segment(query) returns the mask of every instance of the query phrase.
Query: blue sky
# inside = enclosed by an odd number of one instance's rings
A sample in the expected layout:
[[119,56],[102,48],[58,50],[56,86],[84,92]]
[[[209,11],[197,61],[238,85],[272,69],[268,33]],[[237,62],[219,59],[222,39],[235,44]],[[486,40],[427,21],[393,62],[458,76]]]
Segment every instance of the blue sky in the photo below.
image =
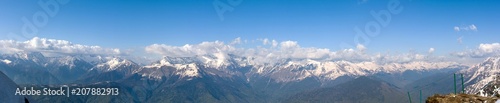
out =
[[[225,0],[220,0],[224,5],[228,5],[234,10],[225,12],[222,16],[223,20],[217,13],[213,3],[218,0],[151,0],[147,1],[131,0],[72,0],[65,4],[59,4],[59,10],[54,17],[49,16],[45,26],[37,27],[38,31],[35,35],[22,36],[23,16],[32,21],[32,16],[43,9],[36,2],[24,0],[1,0],[0,6],[0,40],[13,39],[8,33],[23,37],[27,40],[36,37],[65,40],[84,45],[96,45],[109,48],[130,49],[141,52],[143,48],[152,44],[166,44],[176,46],[181,46],[185,44],[196,44],[206,41],[222,41],[227,43],[238,37],[244,40],[257,42],[238,46],[251,47],[262,44],[256,40],[266,38],[281,41],[296,41],[303,47],[327,48],[333,51],[341,50],[340,44],[345,43],[356,47],[354,39],[356,34],[354,27],[360,27],[364,32],[364,27],[370,22],[375,20],[370,11],[378,12],[382,10],[388,10],[387,6],[390,0],[245,0],[238,4],[232,5]],[[448,55],[452,52],[458,52],[477,47],[482,43],[497,43],[500,37],[498,27],[500,15],[500,1],[492,0],[399,0],[402,10],[399,14],[391,14],[391,19],[386,27],[381,27],[379,36],[369,37],[370,43],[364,44],[369,52],[407,52],[411,50],[418,52],[426,52],[431,48],[435,48],[437,55]],[[465,30],[472,25],[476,26],[477,30]],[[454,30],[454,27],[460,27],[460,31]],[[457,42],[460,37],[463,43]]]

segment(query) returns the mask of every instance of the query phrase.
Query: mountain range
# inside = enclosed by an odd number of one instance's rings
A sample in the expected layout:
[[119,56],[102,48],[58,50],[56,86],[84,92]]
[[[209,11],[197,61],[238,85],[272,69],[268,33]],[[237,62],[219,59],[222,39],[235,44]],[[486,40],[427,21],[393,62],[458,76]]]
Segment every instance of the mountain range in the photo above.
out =
[[464,81],[466,85],[469,85],[464,89],[470,94],[479,94],[485,96],[493,96],[500,97],[500,85],[500,79],[498,79],[500,76],[500,57],[489,57],[481,63],[475,65],[467,69],[461,71],[459,72],[463,73],[465,78],[468,78]]
[[[64,102],[78,101],[83,102],[213,102],[273,102],[302,101],[318,101],[331,100],[333,96],[335,101],[363,102],[363,100],[353,100],[354,96],[370,97],[370,95],[380,95],[381,97],[368,98],[364,100],[374,100],[378,102],[405,101],[400,99],[388,100],[392,98],[398,98],[407,91],[414,91],[425,85],[436,84],[431,77],[438,77],[443,74],[464,73],[467,80],[467,92],[475,92],[476,88],[482,87],[492,81],[485,81],[481,78],[489,78],[494,74],[490,69],[486,70],[473,68],[499,68],[496,64],[486,64],[490,62],[498,63],[498,59],[491,58],[486,60],[485,63],[470,67],[452,62],[430,62],[422,61],[391,63],[365,62],[355,62],[342,60],[332,61],[323,61],[311,59],[284,59],[268,63],[257,62],[251,57],[240,57],[235,55],[219,53],[208,55],[199,55],[191,57],[165,57],[149,64],[139,64],[131,60],[116,56],[86,55],[66,55],[49,57],[37,52],[22,52],[13,54],[4,54],[0,56],[0,70],[16,83],[22,86],[56,87],[63,85],[68,85],[76,87],[114,87],[122,89],[119,96],[84,96],[62,97],[34,96],[33,100],[41,102],[59,101]],[[449,88],[441,90],[448,90],[451,86],[435,85],[435,87]],[[376,92],[358,88],[368,86]],[[485,72],[477,74],[478,70]],[[317,98],[329,97],[322,100]]]

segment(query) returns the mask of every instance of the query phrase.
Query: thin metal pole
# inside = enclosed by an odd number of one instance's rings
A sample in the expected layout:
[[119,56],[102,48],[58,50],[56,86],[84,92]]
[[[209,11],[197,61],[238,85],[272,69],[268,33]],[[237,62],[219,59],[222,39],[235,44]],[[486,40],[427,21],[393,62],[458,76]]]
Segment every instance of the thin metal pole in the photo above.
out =
[[420,90],[420,103],[422,103],[422,90]]
[[454,72],[454,93],[457,94],[456,87],[456,74]]
[[463,74],[461,74],[462,88],[462,93],[466,94],[465,93],[464,84],[464,78]]
[[409,98],[409,102],[412,103],[411,96],[410,98],[410,94],[411,93],[407,92]]

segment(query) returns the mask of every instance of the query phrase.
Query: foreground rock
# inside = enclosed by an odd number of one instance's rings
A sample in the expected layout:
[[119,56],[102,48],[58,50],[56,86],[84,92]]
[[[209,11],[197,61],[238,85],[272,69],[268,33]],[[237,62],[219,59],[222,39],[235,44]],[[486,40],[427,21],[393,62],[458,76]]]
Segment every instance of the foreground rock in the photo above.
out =
[[477,95],[463,94],[455,94],[441,95],[437,94],[427,98],[426,103],[465,103],[463,102],[472,103],[495,103],[495,100],[496,102],[498,98],[496,97],[485,97]]

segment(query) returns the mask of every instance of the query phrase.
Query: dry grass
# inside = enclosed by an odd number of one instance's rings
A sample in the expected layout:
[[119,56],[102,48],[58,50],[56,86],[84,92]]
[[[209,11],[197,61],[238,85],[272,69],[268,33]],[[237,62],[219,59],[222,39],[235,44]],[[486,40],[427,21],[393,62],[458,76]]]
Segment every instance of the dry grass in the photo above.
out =
[[494,97],[484,97],[476,95],[466,94],[457,94],[459,95],[454,94],[442,95],[437,94],[427,98],[426,103],[495,103],[495,100],[496,102],[498,98]]

